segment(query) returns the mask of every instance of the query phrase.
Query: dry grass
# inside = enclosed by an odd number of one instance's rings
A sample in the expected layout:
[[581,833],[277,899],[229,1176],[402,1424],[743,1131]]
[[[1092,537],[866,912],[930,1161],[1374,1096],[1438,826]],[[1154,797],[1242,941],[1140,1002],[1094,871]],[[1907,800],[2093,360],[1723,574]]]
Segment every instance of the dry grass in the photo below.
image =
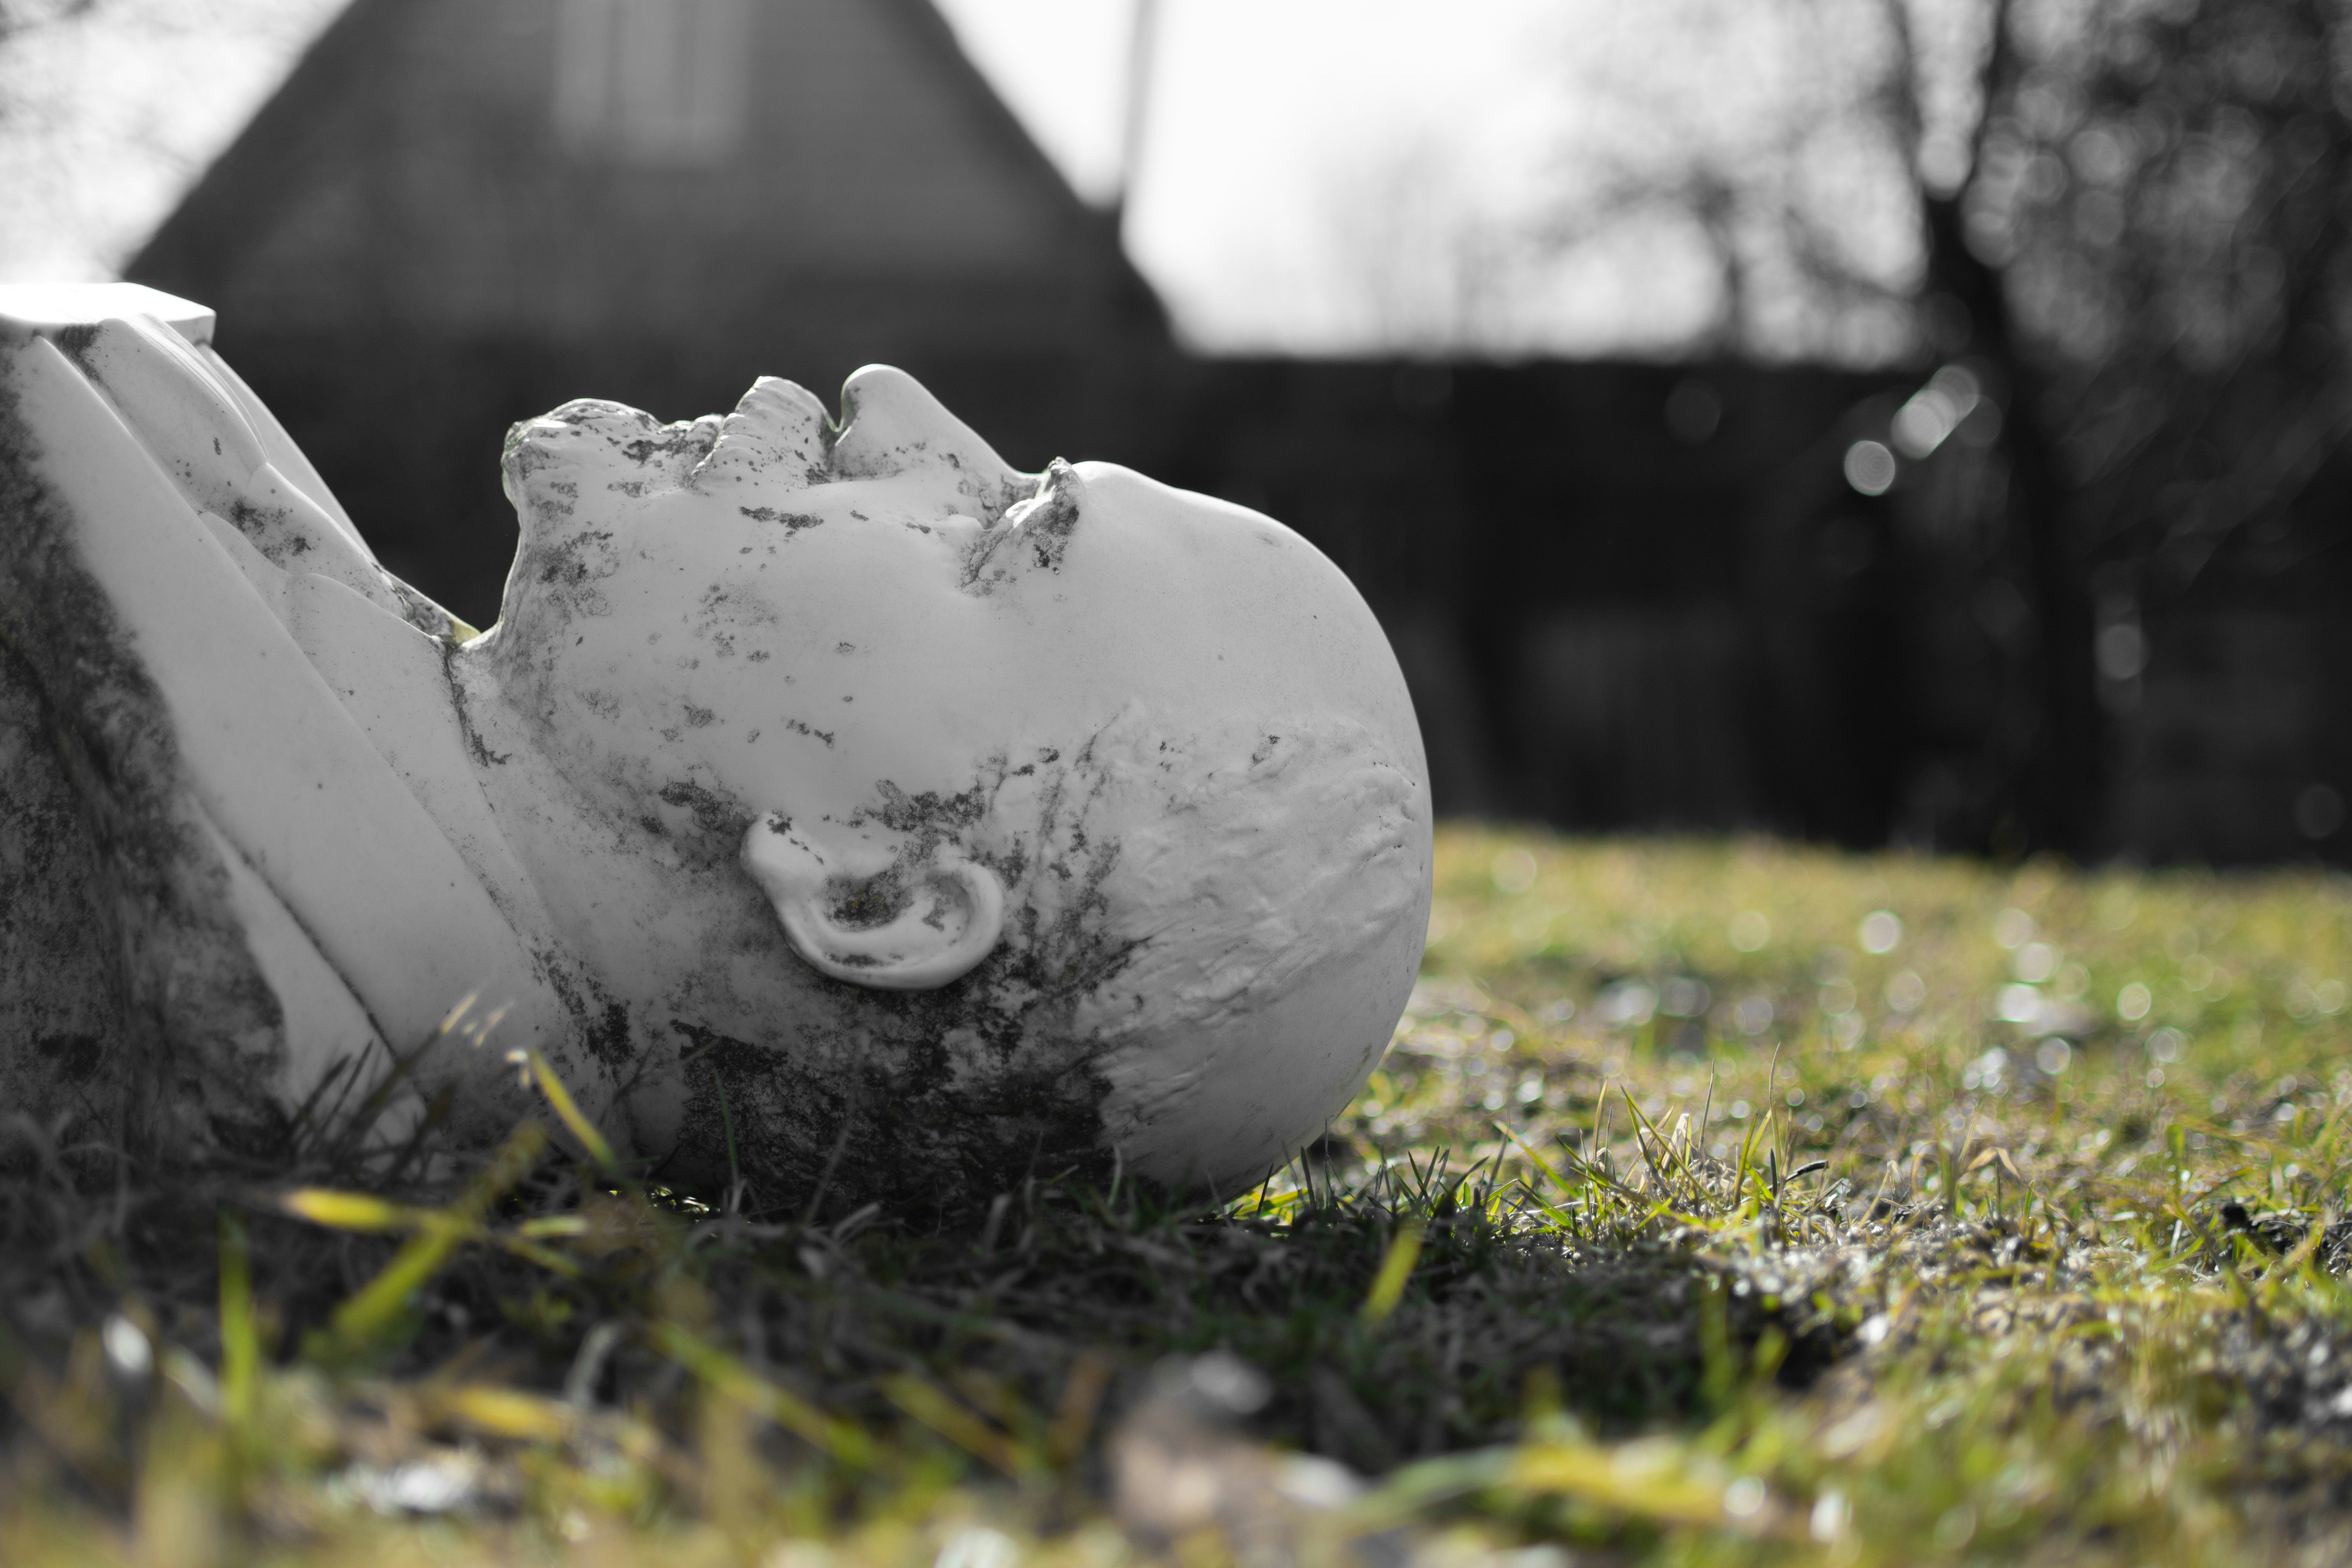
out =
[[12,1394],[0,1497],[0,1562],[940,1564],[1479,1560],[2187,1563],[2343,1558],[2352,1548],[2352,1313],[2335,1271],[2342,1261],[2352,888],[2322,875],[2079,874],[1748,844],[1598,843],[1458,828],[1441,837],[1434,942],[1398,1045],[1347,1121],[1264,1192],[1214,1210],[1041,1180],[950,1232],[866,1212],[815,1223],[734,1194],[648,1191],[551,1110],[485,1167],[432,1183],[321,1141],[287,1173],[163,1173],[18,1125],[0,1240],[0,1380]]

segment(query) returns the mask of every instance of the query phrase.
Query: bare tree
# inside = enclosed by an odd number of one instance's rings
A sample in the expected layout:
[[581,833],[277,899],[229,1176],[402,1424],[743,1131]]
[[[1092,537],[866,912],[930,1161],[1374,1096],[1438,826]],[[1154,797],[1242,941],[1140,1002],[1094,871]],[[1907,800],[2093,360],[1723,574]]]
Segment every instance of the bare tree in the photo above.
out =
[[[1896,43],[1892,68],[1878,86],[1884,118],[1915,178],[1923,257],[1916,302],[1918,343],[1927,356],[1966,356],[1988,371],[2010,410],[2001,442],[2008,460],[2008,511],[2023,540],[2036,658],[2035,712],[2021,716],[2027,755],[2017,806],[2029,843],[2080,852],[2091,846],[2101,787],[2100,714],[2095,701],[2085,563],[2067,528],[2068,498],[2057,468],[2047,423],[2053,398],[2046,356],[2022,333],[2000,268],[1970,234],[1969,215],[1982,205],[1988,147],[2016,73],[2014,0],[1949,0],[1930,11],[1911,0],[1883,0],[1887,26]],[[1932,60],[1921,45],[1922,10],[1948,26],[1958,17],[1960,58]],[[1940,93],[1945,99],[1941,125],[1931,129],[1928,104]]]
[[1558,199],[1538,242],[1555,252],[1577,249],[1632,223],[1677,222],[1699,245],[1717,280],[1711,319],[1692,345],[1702,352],[1777,358],[1890,358],[1905,351],[1918,257],[1906,229],[1911,179],[1885,85],[1901,73],[1903,39],[1875,0],[1664,0],[1633,12],[1607,47],[1583,49],[1574,92],[1591,106],[1588,129],[1560,160]]
[[2352,407],[2344,344],[2352,325],[2352,254],[2344,205],[2352,158],[2342,66],[2352,35],[2334,0],[2234,0],[2228,5],[2091,4],[2067,7],[2012,0],[1980,170],[1961,220],[1971,243],[2005,279],[2012,308],[2051,384],[2050,420],[2087,552],[2144,571],[2149,592],[2175,595],[2192,585],[2232,537],[2266,524],[2285,528],[2292,506],[2342,441]]
[[1984,110],[1968,182],[1952,195],[1922,200],[1931,247],[1928,300],[1957,300],[1972,350],[1995,359],[2013,387],[2010,440],[2020,507],[2032,536],[2051,723],[2041,795],[2057,842],[2081,844],[2091,801],[2078,786],[2097,768],[2092,599],[2178,602],[2231,547],[2266,552],[2274,570],[2312,555],[2335,531],[2300,504],[2352,429],[2345,342],[2352,320],[2352,238],[2344,206],[2352,157],[2341,65],[2352,37],[2335,0],[2239,0],[2200,7],[2193,0],[2001,0],[1984,61]]
[[[1723,61],[1654,61],[1599,84],[1631,131],[1564,188],[1550,242],[1577,246],[1639,216],[1675,213],[1711,251],[1721,284],[1706,350],[1749,354],[1837,352],[1841,321],[1873,324],[1858,337],[1922,363],[1964,356],[1987,374],[2004,402],[2009,518],[2026,543],[2039,697],[2021,808],[2032,843],[2093,848],[2101,795],[2095,597],[2164,602],[2189,593],[2231,549],[2303,560],[2326,542],[2307,499],[2352,430],[2352,18],[2333,0],[1681,0],[1680,28],[1775,27],[1814,57],[1784,84],[1792,112],[1752,113],[1737,136],[1697,111],[1674,68],[1708,82]],[[1891,170],[1914,235],[1910,258],[1894,264],[1857,245],[1854,194],[1884,189]],[[1872,178],[1832,181],[1823,201],[1805,178],[1836,138],[1876,143],[1885,155]],[[1774,309],[1800,320],[1795,336],[1771,329]]]
[[1507,223],[1480,208],[1457,148],[1426,132],[1400,133],[1386,148],[1357,155],[1327,184],[1326,226],[1346,295],[1340,308],[1360,319],[1348,324],[1359,334],[1407,354],[1443,355],[1471,352],[1510,352],[1524,340],[1516,303],[1528,248]]

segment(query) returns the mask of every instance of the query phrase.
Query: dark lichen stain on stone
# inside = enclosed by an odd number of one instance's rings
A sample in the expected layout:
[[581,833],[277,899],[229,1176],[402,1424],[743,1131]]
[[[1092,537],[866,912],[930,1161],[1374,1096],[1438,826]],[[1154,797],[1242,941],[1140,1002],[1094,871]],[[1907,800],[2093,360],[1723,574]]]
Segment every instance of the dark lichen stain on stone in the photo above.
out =
[[583,1041],[590,1052],[611,1071],[618,1072],[628,1067],[634,1056],[628,1010],[624,1003],[609,1000],[600,1016],[582,1031]]
[[460,679],[456,664],[459,649],[457,644],[446,641],[440,646],[444,683],[467,750],[478,767],[487,768],[509,763],[512,753],[491,751],[474,721],[464,681]]
[[1006,527],[985,531],[968,552],[960,584],[968,592],[985,595],[1012,575],[1012,568],[992,562],[1006,542],[1014,541],[1038,569],[1057,573],[1081,514],[1082,481],[1070,463],[1057,458],[1052,461],[1032,496],[1003,513]]
[[[674,1164],[723,1181],[732,1163],[765,1203],[794,1207],[822,1202],[821,1219],[876,1200],[913,1216],[969,1212],[1032,1174],[1108,1178],[1114,1160],[1102,1144],[1099,1106],[1109,1087],[1097,1070],[1050,1050],[1001,1056],[958,1027],[962,1010],[950,993],[876,993],[832,982],[861,1005],[835,1009],[838,1021],[813,1021],[772,1047],[742,1039],[682,1018],[671,1024],[684,1040],[686,1105]],[[863,1013],[881,1025],[848,1021]]]
[[62,327],[55,333],[53,341],[61,352],[87,373],[90,370],[88,360],[90,350],[94,347],[102,329],[97,324],[79,323]]
[[283,566],[311,550],[314,542],[289,506],[262,507],[243,495],[206,498],[196,495],[193,476],[183,489],[200,509],[226,513],[227,520],[271,563]]
[[[58,716],[41,700],[32,671],[0,639],[0,1105],[48,1129],[58,1142],[70,1145],[83,1131],[111,1137],[112,1112],[131,1088],[122,1080],[140,1062],[125,1051],[133,1029],[121,981],[122,924],[113,906],[112,879],[81,799],[57,749]],[[19,1040],[32,1043],[30,1058],[13,1056],[9,1047]]]
[[769,507],[739,507],[739,513],[756,521],[781,523],[790,533],[822,525],[824,519],[811,514],[786,512]]
[[540,582],[573,588],[583,585],[593,578],[611,575],[614,566],[608,561],[601,570],[582,558],[584,552],[596,546],[608,545],[614,537],[610,531],[584,531],[545,551],[541,565]]
[[642,1074],[645,1065],[635,1047],[629,1010],[626,1005],[610,997],[593,977],[578,972],[571,962],[557,954],[542,952],[539,955],[544,974],[562,1004],[583,1045],[602,1067],[608,1080],[627,1081]]
[[[869,930],[887,925],[904,912],[913,900],[907,874],[896,866],[881,873],[864,879],[835,879],[827,888],[831,917],[836,923],[853,930]],[[844,961],[856,963],[856,955],[847,955]]]
[[930,790],[910,795],[886,779],[876,786],[881,804],[852,816],[851,823],[870,819],[910,837],[926,854],[940,842],[961,834],[978,824],[987,810],[991,791],[982,784],[950,795]]
[[752,816],[730,798],[692,781],[677,781],[664,786],[657,794],[665,804],[691,812],[697,826],[705,832],[727,837],[730,847],[749,826]]
[[1040,490],[1041,502],[1016,521],[1038,566],[1057,572],[1079,517],[1080,482],[1068,462],[1056,458],[1051,465]]
[[803,721],[796,719],[787,719],[782,721],[786,729],[797,733],[819,740],[829,749],[835,745],[835,732],[816,729]]
[[[844,825],[885,826],[900,837],[900,854],[884,875],[830,885],[831,915],[843,924],[869,925],[898,918],[926,880],[939,876],[936,851],[950,843],[989,866],[1008,891],[1009,923],[1001,944],[970,973],[932,992],[880,992],[803,969],[806,1001],[768,1036],[737,1039],[688,1016],[672,1023],[689,1047],[686,1107],[674,1168],[721,1182],[728,1176],[728,1119],[740,1167],[769,1204],[803,1205],[819,1184],[843,1211],[875,1199],[915,1214],[974,1208],[1031,1174],[1074,1171],[1106,1179],[1113,1159],[1103,1140],[1104,1040],[1081,1025],[1082,1010],[1133,963],[1141,942],[1114,934],[1106,884],[1121,860],[1118,839],[1087,831],[1088,814],[1109,784],[1091,741],[1055,773],[996,757],[962,790],[908,791],[887,780]],[[1012,779],[1022,779],[1025,829],[982,837]],[[771,826],[785,832],[791,824],[772,813]]]
[[98,1036],[87,1033],[60,1033],[42,1036],[33,1041],[34,1053],[55,1063],[57,1069],[65,1081],[79,1086],[86,1083],[94,1076],[105,1055],[103,1044]]
[[[86,920],[54,886],[34,889],[60,926],[103,943],[108,973],[90,976],[105,994],[75,1009],[121,1047],[111,1063],[61,1046],[56,1063],[65,1071],[113,1069],[58,1101],[35,1082],[13,1085],[24,1109],[102,1123],[109,1140],[177,1152],[207,1143],[237,1151],[285,1147],[286,1119],[272,1092],[285,1064],[284,1015],[250,952],[229,904],[228,873],[188,789],[171,718],[107,592],[83,563],[71,510],[40,476],[38,446],[20,407],[14,350],[0,348],[0,707],[37,713],[25,754],[45,759],[16,775],[38,791],[33,805],[56,823],[63,843],[82,868],[69,899],[86,901]],[[9,1014],[55,976],[33,969],[47,950],[11,940],[0,953]],[[95,329],[63,330],[58,346],[79,360],[97,338]]]

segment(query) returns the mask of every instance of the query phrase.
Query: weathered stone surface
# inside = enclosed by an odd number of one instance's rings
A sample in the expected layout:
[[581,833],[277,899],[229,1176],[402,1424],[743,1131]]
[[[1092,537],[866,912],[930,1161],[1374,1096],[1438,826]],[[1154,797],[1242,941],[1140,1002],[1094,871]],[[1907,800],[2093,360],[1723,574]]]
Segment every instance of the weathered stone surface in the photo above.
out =
[[488,1137],[520,1110],[505,1050],[541,1047],[617,1138],[671,1175],[709,1180],[734,1163],[762,1186],[959,1203],[1071,1165],[1230,1187],[1255,1178],[1321,1128],[1376,1062],[1412,979],[1427,916],[1430,814],[1418,733],[1395,664],[1368,611],[1328,560],[1271,521],[1097,463],[1019,475],[903,374],[876,366],[851,379],[839,428],[805,390],[763,379],[729,416],[667,426],[617,405],[577,402],[514,429],[503,460],[523,531],[499,625],[476,637],[377,568],[356,531],[191,324],[104,299],[66,310],[0,295],[0,876],[31,912],[0,926],[0,1080],[30,1104],[147,1118],[187,1142],[263,1142],[357,1058],[430,1050],[401,1086],[408,1122],[438,1096],[459,1136]]
[[0,1102],[45,1124],[84,1109],[80,1097],[91,1096],[90,1110],[126,1069],[115,1058],[132,1037],[121,985],[120,942],[105,885],[105,862],[59,757],[51,725],[29,668],[0,641]]

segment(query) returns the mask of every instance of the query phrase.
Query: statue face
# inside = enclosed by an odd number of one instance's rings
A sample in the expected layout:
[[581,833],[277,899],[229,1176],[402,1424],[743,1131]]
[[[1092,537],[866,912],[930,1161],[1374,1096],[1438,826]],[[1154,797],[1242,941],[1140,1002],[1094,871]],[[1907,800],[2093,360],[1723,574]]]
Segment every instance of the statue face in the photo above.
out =
[[1056,466],[1045,481],[1015,473],[902,373],[877,369],[851,384],[849,424],[835,444],[817,401],[789,384],[764,382],[730,417],[663,428],[635,411],[581,404],[517,429],[508,458],[524,532],[496,643],[509,700],[541,720],[568,775],[618,802],[677,772],[755,810],[816,818],[868,808],[881,779],[912,795],[967,789],[988,763],[1033,742],[1049,751],[1086,738],[1132,706],[1165,738],[1239,726],[1259,710],[1368,722],[1400,763],[1419,763],[1402,692],[1378,679],[1391,661],[1376,626],[1338,571],[1289,531],[1254,514],[1103,465]]
[[[471,650],[590,823],[562,852],[574,879],[641,889],[632,900],[552,899],[574,942],[641,960],[603,962],[641,1027],[665,1015],[725,1067],[734,1115],[781,1083],[758,1116],[838,1118],[862,1096],[996,1106],[967,1131],[1029,1160],[1039,1140],[1107,1151],[1149,1174],[1238,1182],[1272,1164],[1347,1100],[1379,1057],[1412,976],[1426,921],[1429,826],[1424,769],[1411,707],[1381,631],[1341,574],[1301,539],[1265,518],[1104,465],[1055,465],[1042,480],[1015,473],[902,373],[875,368],[851,381],[837,436],[814,396],[763,380],[728,417],[667,426],[614,405],[576,404],[516,428],[506,458],[523,534],[500,625]],[[725,937],[671,952],[649,925],[647,887],[664,902],[730,910]],[[670,1089],[680,1139],[694,1141],[698,1087]]]

